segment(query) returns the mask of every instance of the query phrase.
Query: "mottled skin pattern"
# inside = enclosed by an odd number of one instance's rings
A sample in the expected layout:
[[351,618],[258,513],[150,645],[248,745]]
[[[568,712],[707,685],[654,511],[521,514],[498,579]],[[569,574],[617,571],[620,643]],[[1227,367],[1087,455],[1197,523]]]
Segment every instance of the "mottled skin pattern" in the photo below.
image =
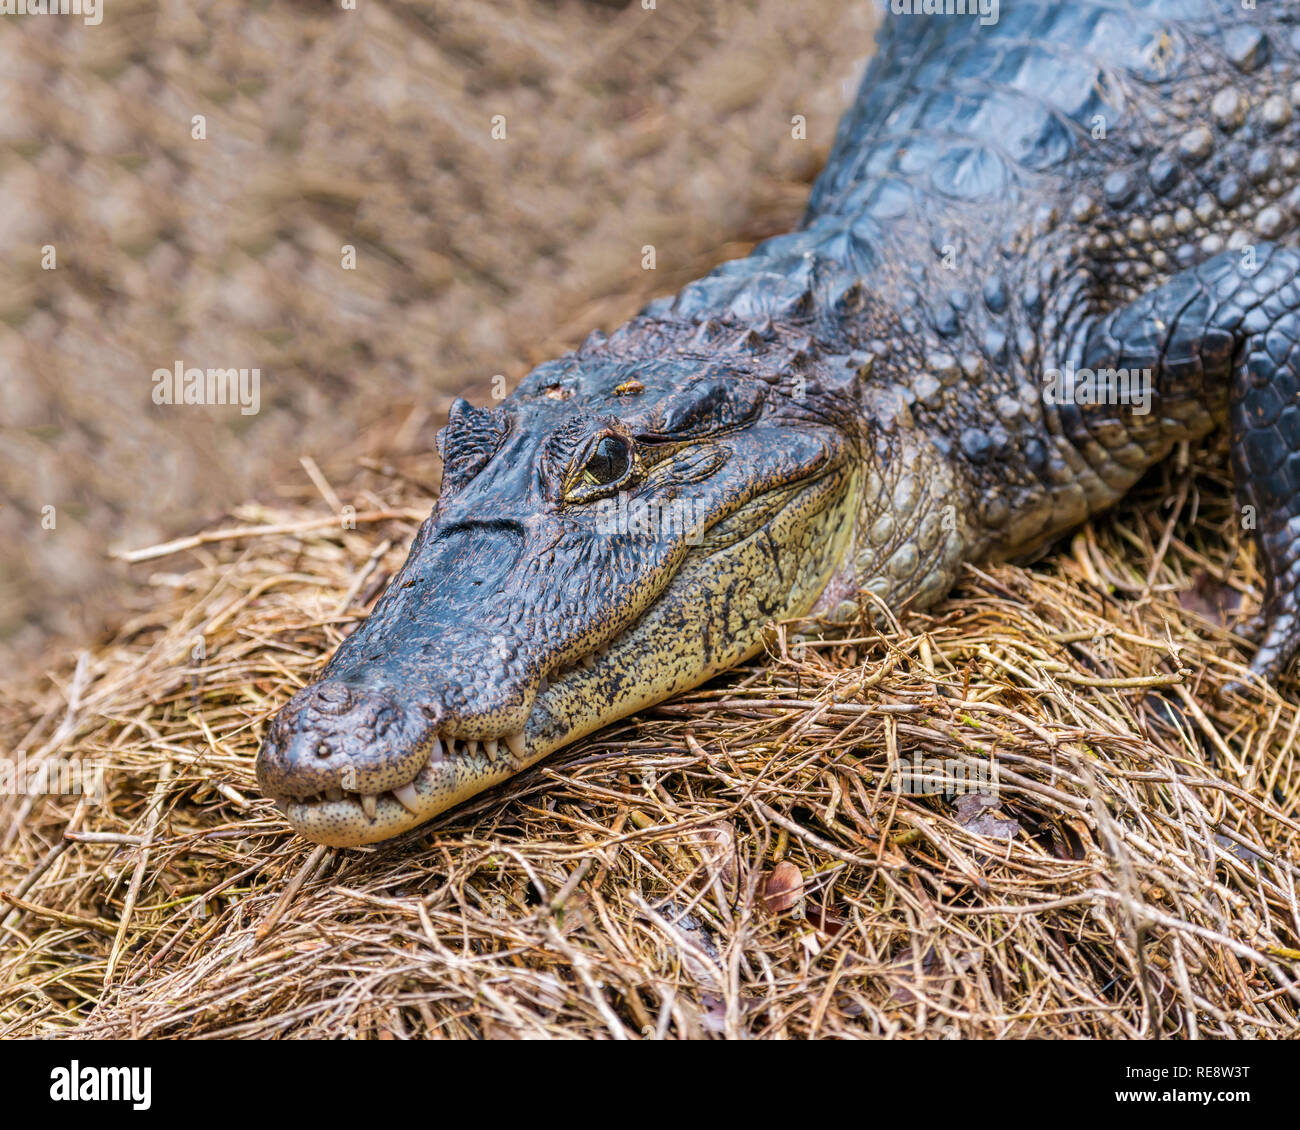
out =
[[[1300,291],[1297,253],[1300,21],[1280,3],[1192,0],[1110,5],[1004,0],[993,27],[966,16],[885,16],[880,47],[797,232],[771,240],[573,354],[538,367],[502,405],[488,412],[459,402],[442,437],[443,496],[375,613],[273,721],[258,762],[259,780],[305,836],[342,846],[378,840],[414,825],[605,723],[699,683],[756,652],[771,620],[815,611],[834,620],[865,602],[897,611],[941,601],[964,563],[1027,554],[1114,502],[1177,443],[1230,427],[1239,489],[1270,580],[1253,669],[1268,680],[1283,674],[1300,645]],[[1150,370],[1149,407],[1044,394],[1050,370]]]

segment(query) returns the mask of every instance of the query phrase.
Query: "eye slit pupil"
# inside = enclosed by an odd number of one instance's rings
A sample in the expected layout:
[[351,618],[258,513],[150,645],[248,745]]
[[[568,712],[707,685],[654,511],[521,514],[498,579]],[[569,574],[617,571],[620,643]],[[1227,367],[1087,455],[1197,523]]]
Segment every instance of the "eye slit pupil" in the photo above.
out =
[[584,477],[595,484],[604,485],[614,482],[623,477],[628,469],[630,457],[626,443],[618,437],[605,436],[598,443],[595,450],[586,463],[584,469]]

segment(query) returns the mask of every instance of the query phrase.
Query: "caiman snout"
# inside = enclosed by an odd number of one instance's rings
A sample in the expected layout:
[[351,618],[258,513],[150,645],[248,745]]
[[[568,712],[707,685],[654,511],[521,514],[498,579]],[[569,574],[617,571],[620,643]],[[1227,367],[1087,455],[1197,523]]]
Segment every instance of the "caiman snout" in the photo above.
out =
[[272,722],[257,768],[260,786],[273,796],[303,798],[340,792],[375,795],[409,783],[416,777],[426,759],[423,736],[429,727],[422,711],[404,707],[392,694],[377,689],[354,687],[342,681],[328,681],[301,690]]
[[314,838],[324,843],[353,844],[389,837],[447,803],[447,797],[464,789],[463,777],[500,761],[503,776],[513,769],[513,759],[524,755],[523,734],[499,741],[460,741],[438,730],[442,709],[438,703],[402,701],[395,691],[333,679],[300,690],[272,720],[257,760],[258,783],[294,823],[311,829]]

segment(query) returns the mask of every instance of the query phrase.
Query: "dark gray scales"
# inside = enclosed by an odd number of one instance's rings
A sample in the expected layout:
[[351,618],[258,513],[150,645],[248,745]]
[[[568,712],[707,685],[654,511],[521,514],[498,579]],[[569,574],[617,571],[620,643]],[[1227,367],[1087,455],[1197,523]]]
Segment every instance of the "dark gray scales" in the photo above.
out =
[[[1297,651],[1296,587],[1300,432],[1291,349],[1300,316],[1293,284],[1300,205],[1300,13],[1275,4],[1250,11],[1233,2],[1066,4],[1012,0],[991,28],[967,18],[884,15],[879,49],[816,186],[802,230],[774,239],[646,312],[657,318],[769,318],[780,327],[806,327],[823,356],[865,350],[873,357],[872,382],[899,390],[912,420],[950,459],[964,492],[968,558],[1015,555],[1033,549],[1115,502],[1177,443],[1231,425],[1241,501],[1256,508],[1270,589],[1256,670],[1275,679]],[[1122,405],[1043,404],[1044,373],[1064,366],[1151,368],[1155,388],[1148,415]]]

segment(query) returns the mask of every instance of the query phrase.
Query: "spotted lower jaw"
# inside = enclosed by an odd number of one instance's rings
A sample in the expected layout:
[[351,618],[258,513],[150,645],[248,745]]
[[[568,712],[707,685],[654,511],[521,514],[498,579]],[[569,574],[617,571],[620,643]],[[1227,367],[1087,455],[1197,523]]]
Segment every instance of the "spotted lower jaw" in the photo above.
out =
[[531,752],[524,733],[520,732],[499,740],[469,741],[435,738],[427,761],[415,779],[402,786],[381,793],[367,794],[337,786],[314,796],[277,798],[277,804],[295,830],[313,841],[334,846],[353,846],[388,839],[424,822],[448,808],[513,774],[544,755],[544,751]]

